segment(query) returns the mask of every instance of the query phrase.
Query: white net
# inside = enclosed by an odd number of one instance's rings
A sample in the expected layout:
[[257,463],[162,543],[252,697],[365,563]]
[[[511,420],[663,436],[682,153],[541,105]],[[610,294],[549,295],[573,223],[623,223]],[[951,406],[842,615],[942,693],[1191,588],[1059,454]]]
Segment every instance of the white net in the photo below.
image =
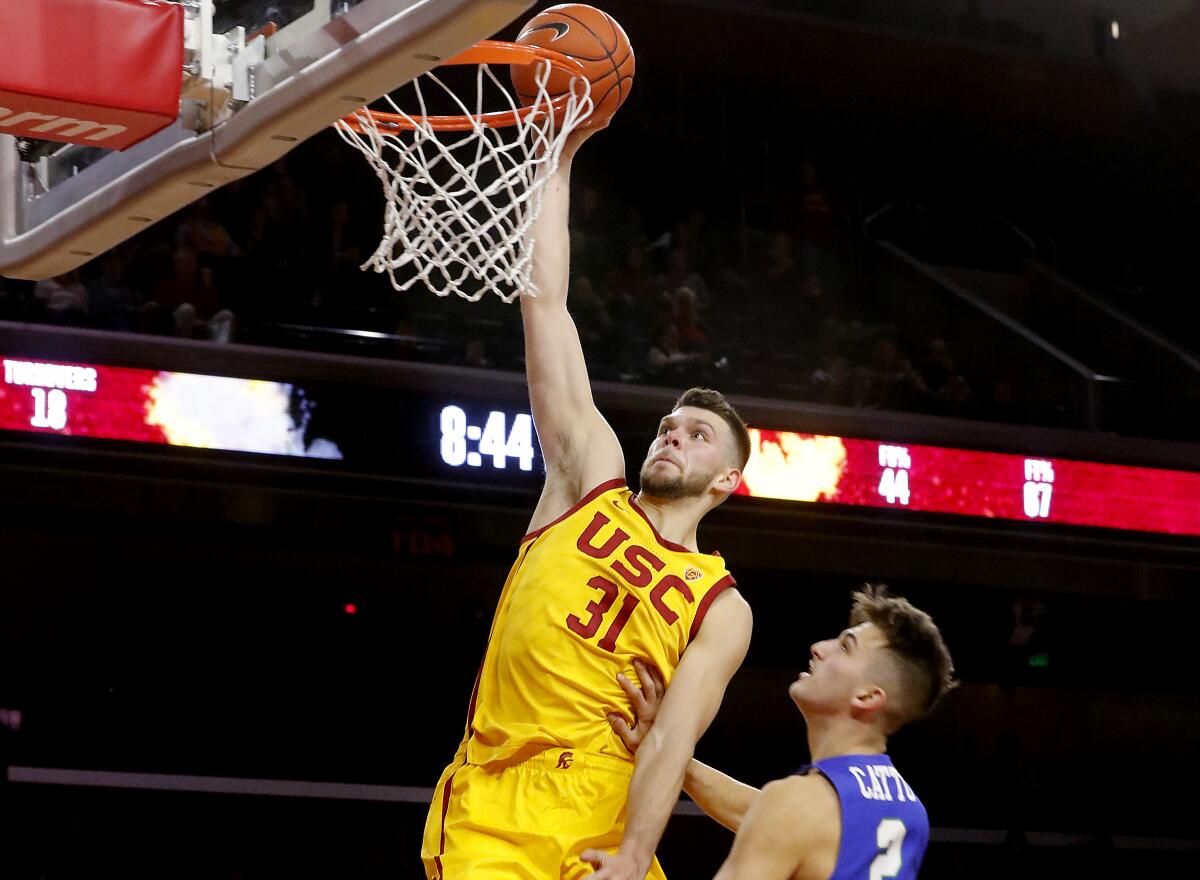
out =
[[[379,246],[361,268],[388,274],[394,288],[405,291],[420,281],[440,297],[454,294],[474,302],[490,291],[508,303],[520,294],[537,295],[531,279],[533,244],[531,231],[541,207],[544,184],[558,167],[565,138],[592,112],[590,85],[582,75],[571,80],[570,95],[557,113],[545,85],[553,69],[549,61],[538,61],[536,97],[512,126],[494,127],[480,121],[490,94],[501,93],[512,113],[521,109],[488,64],[477,65],[475,109],[470,110],[457,94],[432,72],[413,82],[419,112],[409,115],[387,96],[392,111],[407,122],[411,130],[381,122],[365,112],[356,115],[361,132],[341,123],[335,127],[341,137],[364,155],[382,183],[385,199],[384,230]],[[452,101],[457,113],[473,119],[468,131],[438,131],[429,122],[422,82],[436,84]]]

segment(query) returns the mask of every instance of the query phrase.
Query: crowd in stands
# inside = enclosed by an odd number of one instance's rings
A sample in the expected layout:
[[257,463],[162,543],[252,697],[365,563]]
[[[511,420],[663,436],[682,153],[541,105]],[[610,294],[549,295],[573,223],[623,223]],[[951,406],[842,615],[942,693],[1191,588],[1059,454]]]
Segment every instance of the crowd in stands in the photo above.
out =
[[[865,408],[1004,418],[1013,392],[992,377],[967,377],[955,367],[954,340],[904,338],[873,310],[857,284],[855,218],[822,183],[816,163],[800,162],[795,186],[766,206],[769,220],[757,229],[697,206],[683,206],[667,230],[646,229],[641,206],[627,203],[604,186],[577,175],[571,215],[572,272],[569,302],[595,379],[676,386],[708,382],[735,393]],[[386,277],[358,269],[376,244],[380,201],[375,178],[333,137],[320,138],[253,177],[226,186],[77,270],[35,283],[0,279],[0,319],[414,359],[522,370],[518,307],[489,296],[475,304],[434,297],[419,286],[403,293],[393,290]]]

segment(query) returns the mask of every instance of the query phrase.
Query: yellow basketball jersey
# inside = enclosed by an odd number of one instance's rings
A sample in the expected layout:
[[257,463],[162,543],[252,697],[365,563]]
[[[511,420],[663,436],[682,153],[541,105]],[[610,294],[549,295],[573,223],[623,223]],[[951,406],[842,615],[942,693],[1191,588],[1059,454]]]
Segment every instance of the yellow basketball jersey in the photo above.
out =
[[621,479],[601,484],[555,522],[524,537],[501,595],[483,664],[471,702],[466,759],[473,764],[485,764],[554,747],[632,758],[606,720],[610,712],[630,713],[629,703],[616,678],[620,671],[636,683],[632,662],[637,657],[656,665],[668,684],[690,640],[695,636],[713,599],[735,582],[719,556],[697,553],[661,538]]

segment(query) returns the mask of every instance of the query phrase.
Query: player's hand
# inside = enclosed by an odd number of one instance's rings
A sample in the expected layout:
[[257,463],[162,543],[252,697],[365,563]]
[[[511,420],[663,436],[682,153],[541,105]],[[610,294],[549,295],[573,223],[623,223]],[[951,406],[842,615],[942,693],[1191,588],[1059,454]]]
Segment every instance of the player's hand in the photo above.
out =
[[590,137],[608,127],[611,119],[605,121],[601,124],[586,125],[577,128],[568,135],[564,143],[561,158],[562,163],[568,165],[578,150]]
[[594,866],[596,870],[593,874],[589,875],[597,880],[644,880],[649,869],[649,865],[641,865],[630,856],[620,853],[612,854],[600,850],[590,849],[581,853],[581,858]]
[[640,688],[622,674],[617,676],[620,685],[630,699],[636,726],[631,729],[627,720],[621,715],[613,713],[608,716],[609,723],[631,752],[636,752],[653,724],[665,693],[666,687],[661,675],[655,667],[635,658],[633,664],[640,683]]

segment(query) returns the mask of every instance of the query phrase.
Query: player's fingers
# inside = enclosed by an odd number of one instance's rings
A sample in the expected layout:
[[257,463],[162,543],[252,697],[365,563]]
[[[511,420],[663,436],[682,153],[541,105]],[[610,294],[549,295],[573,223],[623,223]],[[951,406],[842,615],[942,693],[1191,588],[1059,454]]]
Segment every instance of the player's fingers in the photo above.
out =
[[[657,669],[635,658],[634,665],[641,684],[642,695],[652,703],[656,703],[660,695],[658,684],[655,679],[658,674]],[[662,677],[659,676],[659,683]]]
[[619,715],[609,715],[608,718],[610,725],[631,752],[636,750],[640,740],[636,733],[631,729],[627,721]]
[[657,666],[647,660],[639,658],[634,660],[634,667],[637,671],[637,677],[642,683],[642,689],[652,692],[657,692],[662,689],[662,677]]
[[575,129],[568,137],[564,143],[562,152],[568,156],[573,156],[583,143],[596,133],[607,127],[609,121],[605,121],[603,125],[591,125]]
[[580,856],[582,860],[587,862],[598,868],[602,867],[605,861],[610,857],[608,853],[593,849],[587,849]]
[[657,673],[654,667],[639,661],[637,668],[641,688],[640,689],[644,705],[638,717],[645,717],[649,720],[653,718],[661,701],[664,688],[656,677]]
[[647,666],[642,660],[635,658],[632,663],[642,689],[644,693],[651,687],[652,681],[649,679]]
[[631,682],[627,677],[622,674],[618,674],[617,678],[620,685],[635,708],[635,714],[641,716],[644,710],[648,708],[642,691]]
[[665,694],[666,686],[665,681],[661,673],[657,667],[650,665],[649,670],[650,674],[655,686],[656,699],[661,699]]

